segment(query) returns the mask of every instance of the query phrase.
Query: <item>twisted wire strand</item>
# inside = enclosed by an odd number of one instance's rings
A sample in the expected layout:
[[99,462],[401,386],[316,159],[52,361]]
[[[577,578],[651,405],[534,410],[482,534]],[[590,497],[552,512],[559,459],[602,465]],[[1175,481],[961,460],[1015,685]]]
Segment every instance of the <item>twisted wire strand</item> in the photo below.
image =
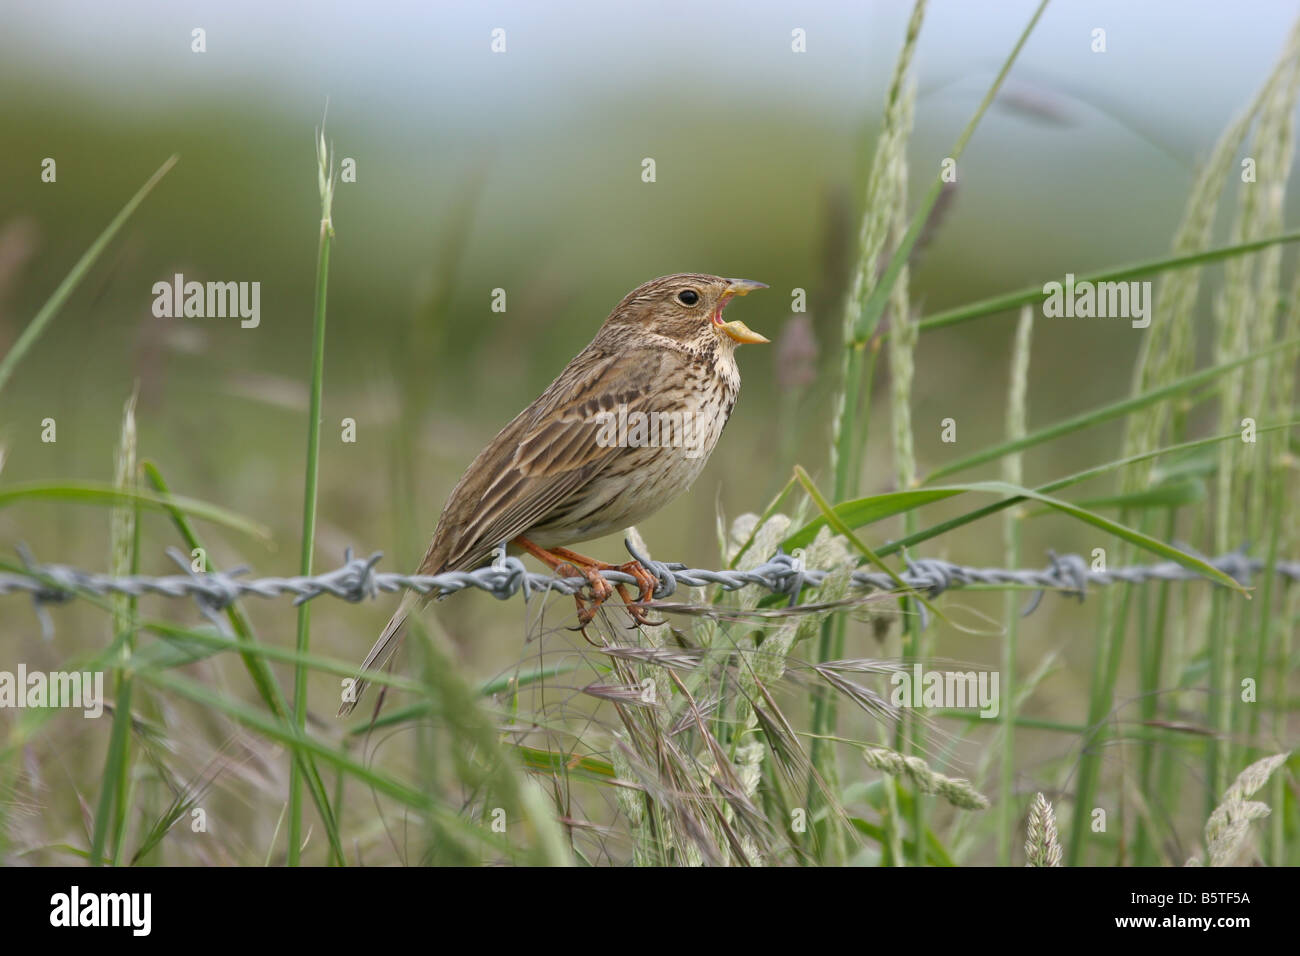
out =
[[[25,549],[19,549],[25,572],[0,572],[0,595],[19,593],[29,595],[45,625],[44,605],[66,602],[79,595],[147,595],[194,599],[209,618],[246,595],[270,599],[292,594],[295,605],[326,595],[355,603],[381,594],[407,590],[443,597],[467,589],[479,589],[502,601],[522,592],[526,599],[535,593],[557,592],[569,596],[587,585],[584,579],[529,571],[520,559],[499,549],[493,563],[470,571],[454,571],[429,576],[376,571],[382,552],[355,558],[349,548],[340,567],[310,576],[248,578],[246,566],[227,571],[193,572],[185,555],[173,548],[167,552],[184,573],[166,576],[135,575],[118,577],[84,571],[67,565],[38,563]],[[976,584],[1013,585],[1039,589],[1023,612],[1035,611],[1045,590],[1055,590],[1084,599],[1089,586],[1197,579],[1202,574],[1172,561],[1094,571],[1081,555],[1049,553],[1049,564],[1039,569],[977,568],[937,559],[908,559],[898,576],[906,587],[932,599],[949,590]],[[659,581],[653,597],[666,598],[678,588],[716,585],[729,592],[753,585],[790,598],[793,607],[803,591],[820,588],[829,571],[803,567],[801,559],[781,551],[763,563],[748,570],[687,568],[683,563],[655,561],[637,552],[629,541],[624,545]],[[1265,561],[1248,556],[1243,549],[1208,559],[1208,563],[1243,585],[1265,568]],[[866,593],[898,590],[896,580],[886,573],[863,568],[851,573],[852,586]],[[1275,573],[1287,581],[1300,581],[1300,561],[1277,561]],[[631,575],[616,569],[599,572],[612,583],[637,584]]]

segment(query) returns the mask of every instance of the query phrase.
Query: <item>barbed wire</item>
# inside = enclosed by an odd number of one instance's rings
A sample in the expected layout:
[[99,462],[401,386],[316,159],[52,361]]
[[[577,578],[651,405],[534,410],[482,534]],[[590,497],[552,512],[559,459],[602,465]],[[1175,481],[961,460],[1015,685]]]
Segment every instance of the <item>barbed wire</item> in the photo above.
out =
[[[522,591],[526,599],[535,593],[555,592],[570,595],[587,586],[584,579],[529,571],[520,559],[499,549],[493,562],[474,570],[421,575],[377,571],[382,552],[356,558],[348,548],[341,567],[310,576],[247,578],[247,566],[225,571],[194,572],[186,555],[172,547],[166,551],[184,573],[170,576],[114,576],[84,571],[67,565],[38,563],[26,548],[18,549],[25,571],[0,571],[0,595],[26,593],[34,602],[44,630],[49,631],[45,605],[67,602],[80,595],[157,596],[194,599],[205,616],[212,617],[243,597],[275,598],[293,594],[295,605],[326,595],[355,603],[386,593],[409,590],[441,597],[467,589],[480,589],[503,601]],[[937,559],[905,557],[905,569],[897,574],[905,587],[933,599],[948,590],[973,585],[1010,585],[1038,589],[1023,613],[1035,611],[1045,590],[1056,590],[1083,600],[1089,587],[1120,583],[1190,580],[1204,575],[1175,561],[1106,569],[1093,568],[1081,555],[1049,553],[1049,564],[1039,569],[976,568]],[[625,541],[628,550],[656,579],[655,599],[669,597],[679,586],[700,587],[715,585],[728,592],[754,585],[788,597],[795,606],[804,590],[820,588],[830,571],[803,567],[802,557],[780,551],[759,565],[745,570],[688,568],[682,563],[651,560]],[[1244,586],[1267,565],[1241,549],[1207,560],[1209,564]],[[851,572],[852,587],[867,592],[898,591],[898,581],[885,572],[862,568]],[[1273,571],[1285,580],[1300,581],[1300,561],[1278,561]],[[612,583],[637,584],[632,575],[616,569],[599,572]]]

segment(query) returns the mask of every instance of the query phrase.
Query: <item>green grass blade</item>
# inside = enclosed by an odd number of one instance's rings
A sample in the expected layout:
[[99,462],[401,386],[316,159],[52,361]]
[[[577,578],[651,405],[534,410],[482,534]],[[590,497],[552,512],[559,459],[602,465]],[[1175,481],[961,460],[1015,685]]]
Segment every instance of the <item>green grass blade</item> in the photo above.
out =
[[[835,506],[830,510],[838,521],[851,528],[857,528],[963,493],[963,488],[942,487],[887,493],[851,500]],[[811,543],[820,529],[831,522],[826,515],[814,519],[784,540],[781,546],[786,551],[804,547]]]
[[[300,666],[310,670],[342,677],[353,677],[356,672],[355,662],[300,652],[293,648],[284,648],[268,644],[246,645],[242,640],[211,631],[186,627],[159,620],[146,618],[138,622],[139,629],[157,635],[162,641],[147,645],[131,657],[132,668],[147,667],[158,670],[164,670],[228,651],[251,655],[259,659]],[[405,692],[416,693],[424,689],[423,685],[408,678],[378,672],[373,683]]]
[[129,770],[128,749],[131,719],[133,683],[128,678],[120,682],[115,697],[108,752],[106,757],[93,821],[91,846],[89,856],[90,860],[102,860],[110,829],[114,829],[113,818],[116,801],[122,792],[119,782],[125,780]]
[[1300,346],[1300,340],[1292,339],[1201,370],[1129,398],[1094,409],[1030,433],[1023,438],[1000,443],[935,469],[924,479],[925,483],[998,459],[1009,453],[1025,449],[1100,423],[1114,419],[1208,383],[1227,372],[1259,360]]
[[1033,490],[1021,488],[1006,482],[981,482],[970,486],[968,490],[995,493],[1038,501],[1076,519],[1105,531],[1160,557],[1174,561],[1222,585],[1249,597],[1249,591],[1230,576],[1197,557],[1134,529],[1113,521],[1079,506]]
[[[240,643],[240,655],[254,685],[267,708],[283,721],[288,719],[289,709],[279,684],[269,666],[257,653],[265,645],[260,645],[246,616],[237,602],[226,608],[226,616]],[[294,750],[295,759],[301,764],[322,821],[336,864],[344,865],[345,859],[336,819],[321,777],[310,752]],[[174,525],[189,549],[204,548],[204,553],[209,554],[181,509],[169,506],[167,510]],[[145,461],[142,465],[146,479],[169,502],[174,500],[162,475],[153,462]],[[208,570],[217,570],[209,555]]]
[[0,362],[0,392],[17,366],[65,303],[108,245],[143,201],[180,158],[177,154],[165,161],[118,213],[77,262],[55,290]]
[[188,497],[153,494],[139,490],[120,489],[106,483],[82,482],[27,482],[0,488],[0,509],[21,501],[47,500],[117,507],[134,504],[152,510],[187,515],[238,531],[263,540],[270,540],[271,534],[267,527],[224,508]]
[[899,590],[923,605],[937,617],[946,621],[945,617],[920,593],[908,587],[894,570],[890,567],[870,548],[856,536],[852,530],[835,514],[834,510],[824,496],[816,487],[811,478],[802,466],[795,466],[795,473],[800,483],[821,512],[823,517],[833,530],[844,537],[875,566],[893,579]]
[[[1184,442],[1119,459],[1078,472],[1039,486],[1036,491],[1041,494],[1049,494],[1137,463],[1164,456],[1199,450],[1223,441],[1240,440],[1240,431]],[[1024,498],[1018,496],[999,501],[924,529],[876,549],[877,555],[883,558],[1021,502]],[[901,496],[910,496],[915,492],[894,492],[845,502],[833,509],[838,518],[851,527],[861,527],[852,518],[859,513],[867,517],[865,523],[903,511]],[[782,547],[789,551],[812,538],[823,519],[818,518],[783,540]],[[953,497],[969,486],[946,486],[939,488],[918,490],[940,492],[934,500]],[[1300,427],[1300,420],[1259,427],[1260,434]],[[897,505],[888,499],[900,498]]]
[[[1204,265],[1255,252],[1275,246],[1300,241],[1300,230],[1260,239],[1228,245],[1185,255],[1168,256],[1126,266],[1116,267],[1076,277],[1075,283],[1086,281],[1094,283],[1128,281],[1144,276]],[[1044,295],[1042,283],[925,316],[915,324],[920,331],[929,331],[954,325],[989,315],[1009,311],[1025,305],[1041,304]]]
[[511,692],[556,676],[578,670],[578,663],[569,662],[540,667],[519,673],[506,674],[480,684],[477,689],[477,695],[484,697],[492,696],[499,693]]
[[[1177,508],[1199,503],[1205,499],[1207,494],[1205,482],[1195,479],[1185,479],[1160,485],[1154,488],[1128,493],[1082,499],[1074,503],[1078,506],[1090,510],[1124,508],[1138,510]],[[1048,512],[1036,511],[1030,515],[1035,517]]]
[[[874,332],[888,303],[891,290],[914,248],[944,187],[943,179],[937,176],[912,219],[907,232],[895,250],[881,278],[864,305],[855,330],[856,341],[865,344]],[[1016,42],[975,113],[948,154],[949,159],[958,160],[978,125],[997,95],[1005,79],[1046,8],[1048,0],[1042,0]]]
[[135,673],[143,680],[225,714],[250,729],[295,751],[303,750],[353,776],[378,792],[386,795],[413,809],[428,810],[432,803],[429,797],[393,778],[355,761],[350,757],[298,730],[293,724],[281,721],[272,713],[260,710],[219,693],[199,682],[175,673],[142,669]]
[[[953,527],[1025,500],[1038,501],[1054,509],[1123,539],[1165,559],[1174,561],[1240,593],[1247,594],[1247,590],[1230,577],[1203,560],[1133,529],[1094,513],[1078,505],[1054,498],[1043,492],[1016,486],[1005,482],[989,481],[929,490],[949,493],[945,497],[970,492],[1003,495],[1003,500],[994,507],[989,507],[948,522],[948,527]],[[898,578],[880,559],[885,555],[893,553],[914,542],[896,542],[873,553],[853,535],[846,522],[819,495],[814,498],[828,523],[836,532],[844,535],[879,567]],[[911,495],[910,491],[873,497],[880,499]],[[910,538],[920,540],[934,536],[920,532]],[[881,509],[863,508],[869,513]],[[860,505],[861,501],[846,504]],[[899,579],[900,588],[905,587]]]
[[[578,668],[577,664],[569,663],[543,667],[517,675],[505,675],[481,684],[477,689],[478,696],[485,697],[506,692],[513,692],[522,687],[562,674],[572,672]],[[352,735],[364,735],[380,729],[400,725],[432,715],[435,709],[429,701],[423,701],[379,715],[374,720],[358,724],[348,732]],[[355,665],[352,665],[346,676],[355,675]]]
[[[113,859],[119,858],[126,824],[125,802],[129,788],[130,761],[129,750],[132,715],[132,680],[119,668],[114,669],[114,706],[109,748],[101,778],[100,790],[93,822],[90,860],[102,860],[110,827],[117,837],[113,850]],[[110,571],[115,576],[127,575],[138,569],[139,539],[138,505],[124,504],[114,508],[110,521]],[[136,483],[137,438],[134,412],[136,399],[133,394],[125,404],[116,461],[115,487],[123,491],[132,491]],[[134,596],[114,595],[110,598],[112,635],[121,642],[124,654],[129,655],[135,641],[135,615],[137,600]]]
[[582,757],[576,758],[571,754],[562,753],[521,745],[511,745],[526,770],[550,776],[560,776],[566,774],[602,783],[610,783],[618,778],[613,766],[609,762],[596,757]]
[[[310,400],[305,471],[300,573],[304,576],[311,575],[315,535],[318,488],[322,394],[329,264],[333,233],[332,206],[334,179],[332,156],[326,149],[323,129],[318,133],[317,146],[321,208],[316,277]],[[288,842],[288,865],[295,866],[299,864],[302,833],[302,782],[297,763],[291,766],[287,836]],[[294,692],[294,719],[300,731],[305,731],[307,708],[306,667],[300,663],[295,669]],[[298,606],[297,627],[297,650],[305,654],[309,646],[311,604],[305,602]]]

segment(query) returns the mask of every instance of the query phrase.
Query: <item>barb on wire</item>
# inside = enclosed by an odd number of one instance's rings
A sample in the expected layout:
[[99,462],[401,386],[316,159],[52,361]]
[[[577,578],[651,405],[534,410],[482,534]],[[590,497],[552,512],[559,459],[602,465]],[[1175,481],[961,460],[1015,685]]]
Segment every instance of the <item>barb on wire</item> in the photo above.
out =
[[[537,591],[572,594],[586,585],[585,580],[529,571],[520,559],[498,550],[494,562],[474,570],[420,576],[376,571],[382,552],[356,558],[348,548],[340,568],[311,576],[248,578],[246,566],[227,571],[193,572],[182,553],[170,548],[168,554],[185,573],[168,576],[113,576],[87,572],[64,565],[38,563],[26,548],[18,549],[25,571],[0,572],[0,594],[26,593],[34,601],[45,632],[48,625],[47,604],[65,602],[79,595],[152,595],[194,599],[209,618],[244,596],[272,598],[293,594],[295,605],[327,594],[354,603],[385,593],[409,590],[441,597],[470,588],[482,590],[503,601],[522,591],[526,598]],[[907,587],[934,599],[947,590],[973,585],[1009,585],[1039,589],[1023,613],[1035,611],[1045,590],[1056,590],[1084,599],[1088,586],[1197,579],[1201,575],[1173,561],[1094,571],[1080,555],[1049,553],[1049,565],[1040,569],[973,568],[937,559],[908,559],[900,578]],[[754,585],[788,597],[795,606],[805,590],[819,589],[829,571],[802,567],[802,561],[781,551],[759,566],[746,570],[687,568],[683,563],[655,561],[640,553],[628,541],[627,548],[658,580],[654,598],[668,597],[679,587],[718,586],[726,592]],[[1239,550],[1208,560],[1211,565],[1244,585],[1264,568],[1266,563]],[[887,574],[863,568],[852,572],[852,586],[866,593],[897,591],[896,582]],[[1300,581],[1300,561],[1282,561],[1275,564],[1276,574],[1289,581]],[[600,572],[612,583],[637,584],[631,575],[616,569]]]

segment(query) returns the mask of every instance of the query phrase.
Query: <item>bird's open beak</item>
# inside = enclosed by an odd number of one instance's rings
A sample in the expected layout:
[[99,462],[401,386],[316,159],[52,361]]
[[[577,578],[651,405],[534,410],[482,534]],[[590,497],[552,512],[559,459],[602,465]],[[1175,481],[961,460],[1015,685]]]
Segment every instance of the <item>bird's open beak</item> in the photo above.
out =
[[738,344],[767,344],[770,340],[758,333],[751,330],[741,320],[722,323],[721,316],[723,307],[733,296],[743,296],[754,290],[767,288],[766,284],[746,279],[730,279],[728,287],[722,294],[714,319],[720,330]]

